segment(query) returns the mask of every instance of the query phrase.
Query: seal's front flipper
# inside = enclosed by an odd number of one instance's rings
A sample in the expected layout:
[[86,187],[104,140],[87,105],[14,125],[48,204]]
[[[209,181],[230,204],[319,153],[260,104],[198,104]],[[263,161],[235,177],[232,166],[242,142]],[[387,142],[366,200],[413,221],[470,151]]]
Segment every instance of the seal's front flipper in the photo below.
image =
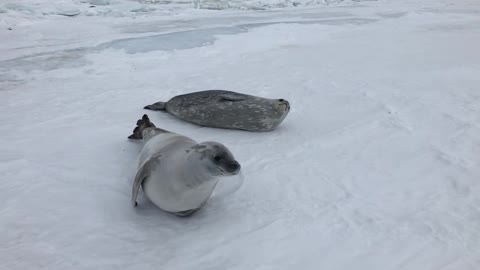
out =
[[234,101],[232,102],[238,101],[242,101],[246,99],[242,96],[233,94],[223,94],[218,97],[220,97],[220,101]]
[[203,207],[206,203],[208,199],[207,199],[198,207],[194,209],[187,210],[178,212],[170,212],[174,215],[180,217],[189,217],[191,216]]
[[176,212],[170,212],[174,215],[180,217],[189,217],[191,216],[199,210],[201,208],[197,208],[195,209],[188,210],[184,211]]
[[138,205],[136,201],[136,200],[140,187],[145,179],[149,176],[150,173],[152,168],[157,165],[159,161],[159,157],[158,156],[154,156],[143,165],[138,171],[135,177],[133,185],[131,202],[132,200],[132,206],[135,207]]
[[154,110],[157,111],[162,110],[166,110],[166,102],[156,102],[156,103],[149,105],[145,106],[144,109]]
[[131,198],[132,206],[135,207],[138,205],[136,201],[136,200],[140,187],[145,179],[147,178],[145,167],[146,166],[148,162],[137,172],[137,173],[135,177],[132,192],[132,196]]

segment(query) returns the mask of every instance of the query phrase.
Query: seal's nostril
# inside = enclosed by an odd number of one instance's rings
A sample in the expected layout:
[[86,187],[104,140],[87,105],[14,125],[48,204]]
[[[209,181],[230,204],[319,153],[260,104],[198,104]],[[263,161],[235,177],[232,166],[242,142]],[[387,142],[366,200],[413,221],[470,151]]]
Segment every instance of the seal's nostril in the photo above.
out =
[[240,168],[240,164],[237,162],[235,162],[233,163],[228,166],[228,170],[231,172],[234,172],[239,170]]
[[279,102],[284,102],[286,100],[282,99],[278,99]]

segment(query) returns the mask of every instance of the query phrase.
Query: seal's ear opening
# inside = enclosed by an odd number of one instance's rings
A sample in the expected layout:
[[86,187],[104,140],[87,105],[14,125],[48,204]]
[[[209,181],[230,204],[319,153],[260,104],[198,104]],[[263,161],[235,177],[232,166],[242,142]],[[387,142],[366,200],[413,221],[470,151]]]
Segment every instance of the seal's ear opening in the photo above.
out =
[[139,119],[136,124],[137,125],[133,131],[133,134],[128,137],[128,139],[140,140],[143,139],[143,130],[150,127],[155,127],[155,126],[150,120],[149,118],[145,113],[142,118],[143,119]]

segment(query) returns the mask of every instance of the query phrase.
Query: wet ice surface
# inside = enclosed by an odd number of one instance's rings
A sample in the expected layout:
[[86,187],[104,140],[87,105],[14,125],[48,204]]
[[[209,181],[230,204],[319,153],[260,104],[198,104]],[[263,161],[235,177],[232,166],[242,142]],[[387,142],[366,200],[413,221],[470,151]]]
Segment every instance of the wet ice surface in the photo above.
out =
[[184,31],[137,38],[132,38],[113,41],[99,46],[100,49],[105,49],[110,48],[123,50],[127,53],[144,53],[159,50],[163,50],[167,51],[187,49],[210,45],[215,41],[215,35],[219,35],[234,34],[246,31],[246,29],[239,27],[218,27],[211,29],[204,29]]
[[277,24],[325,24],[330,25],[353,24],[361,24],[374,22],[374,19],[353,18],[351,19],[338,19],[311,21],[282,21],[263,23],[256,23],[227,27],[220,27],[205,29],[201,29],[170,33],[137,38],[133,38],[117,40],[101,45],[96,49],[106,49],[108,48],[121,49],[128,53],[144,53],[158,50],[162,50],[166,51],[188,49],[210,45],[216,40],[216,36],[223,35],[228,35],[242,33],[254,28]]
[[[360,269],[477,270],[480,266],[480,186],[480,106],[480,54],[480,6],[474,1],[412,1],[408,2],[366,3],[356,6],[252,12],[197,12],[161,17],[130,18],[63,16],[17,24],[7,17],[14,30],[0,30],[0,176],[0,269]],[[131,186],[140,145],[126,140],[139,117],[146,112],[157,126],[203,141],[212,140],[226,144],[242,165],[244,184],[233,194],[239,182],[227,183],[197,216],[183,220],[163,213],[143,198],[137,210],[130,207]],[[206,89],[226,89],[272,98],[281,97],[290,100],[291,112],[275,132],[259,133],[203,128],[181,121],[167,114],[142,110],[143,106],[186,92]]]
[[38,70],[49,70],[61,67],[67,68],[72,67],[78,67],[86,64],[85,55],[92,53],[97,53],[107,49],[117,49],[122,50],[128,54],[143,53],[160,50],[165,51],[182,50],[205,46],[213,44],[218,36],[236,34],[248,31],[259,27],[277,24],[314,24],[337,25],[349,24],[358,25],[377,21],[376,19],[362,18],[349,18],[345,19],[332,19],[312,20],[290,21],[279,21],[258,23],[242,24],[235,26],[199,29],[167,33],[156,35],[115,40],[92,47],[79,48],[63,51],[59,51],[35,54],[16,58],[9,60],[0,61],[0,70],[9,70],[18,68],[25,71]]

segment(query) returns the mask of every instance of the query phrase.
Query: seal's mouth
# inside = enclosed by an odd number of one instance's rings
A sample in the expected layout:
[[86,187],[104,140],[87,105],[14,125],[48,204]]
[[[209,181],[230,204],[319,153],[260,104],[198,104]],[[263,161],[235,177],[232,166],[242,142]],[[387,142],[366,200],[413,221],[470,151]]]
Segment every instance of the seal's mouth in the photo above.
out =
[[280,111],[284,112],[288,112],[290,109],[290,105],[288,101],[283,99],[279,99],[278,101],[279,103],[278,107]]
[[231,172],[227,172],[223,170],[219,170],[220,177],[221,176],[231,176],[236,175],[240,172],[239,171]]
[[237,174],[235,173],[231,173],[227,172],[224,170],[219,168],[218,171],[220,176],[229,176]]
[[284,112],[288,112],[290,109],[290,108],[289,104],[280,104],[279,107],[280,111]]
[[221,167],[218,167],[218,171],[221,176],[228,176],[235,175],[239,173],[241,167],[239,163],[235,161],[235,162],[232,163],[228,165],[226,169]]

